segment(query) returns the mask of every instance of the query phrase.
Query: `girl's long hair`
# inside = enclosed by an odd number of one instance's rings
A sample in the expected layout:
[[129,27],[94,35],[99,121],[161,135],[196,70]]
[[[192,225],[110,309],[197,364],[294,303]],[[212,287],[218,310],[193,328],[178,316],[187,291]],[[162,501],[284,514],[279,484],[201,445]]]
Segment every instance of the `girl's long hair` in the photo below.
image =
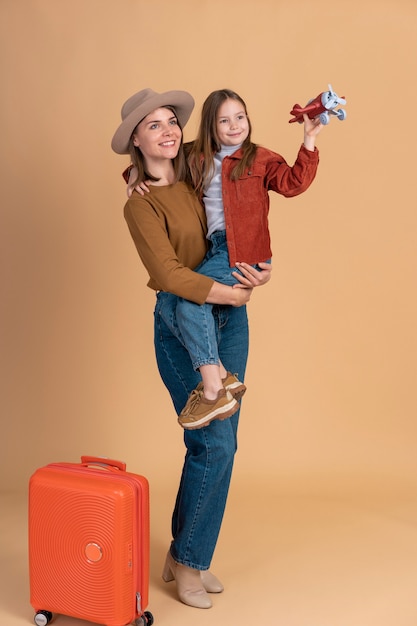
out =
[[[192,184],[198,194],[202,195],[204,189],[209,183],[214,173],[214,156],[222,147],[218,137],[217,126],[218,109],[228,98],[240,102],[247,116],[247,108],[243,99],[235,92],[229,89],[214,90],[203,103],[200,125],[196,139],[187,151],[187,156]],[[231,180],[237,180],[252,163],[256,153],[257,146],[251,140],[252,127],[248,116],[249,133],[242,145],[243,155],[231,173]]]
[[[147,171],[144,157],[141,151],[133,143],[133,137],[139,122],[132,133],[129,142],[129,150],[132,166],[136,168],[137,172],[137,178],[129,184],[129,188],[133,188],[141,182],[149,180],[154,182],[160,180]],[[172,158],[175,174],[175,182],[189,180],[188,169],[184,153],[183,142],[183,136],[181,133],[181,140],[179,150],[177,155],[173,160]],[[175,109],[171,107],[163,107],[172,111],[175,116],[177,115]],[[182,128],[179,123],[177,117],[177,122],[182,134]]]

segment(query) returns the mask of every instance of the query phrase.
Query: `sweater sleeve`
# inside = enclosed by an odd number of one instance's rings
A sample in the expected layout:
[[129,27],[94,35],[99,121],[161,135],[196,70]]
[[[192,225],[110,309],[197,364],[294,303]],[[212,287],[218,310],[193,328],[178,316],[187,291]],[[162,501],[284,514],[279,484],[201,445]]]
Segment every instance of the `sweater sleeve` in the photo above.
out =
[[175,215],[175,211],[168,215],[162,211],[148,198],[134,193],[125,206],[124,215],[138,253],[150,277],[148,286],[156,291],[160,290],[169,292],[199,304],[204,303],[213,284],[213,280],[192,270],[204,258],[206,243],[201,222],[196,212],[191,210]]
[[266,168],[267,188],[276,192],[286,197],[294,197],[306,191],[313,181],[316,175],[319,161],[319,153],[316,147],[314,151],[307,150],[303,144],[299,150],[296,161],[293,166],[289,166],[285,159],[278,154],[272,153],[274,156],[268,160]]

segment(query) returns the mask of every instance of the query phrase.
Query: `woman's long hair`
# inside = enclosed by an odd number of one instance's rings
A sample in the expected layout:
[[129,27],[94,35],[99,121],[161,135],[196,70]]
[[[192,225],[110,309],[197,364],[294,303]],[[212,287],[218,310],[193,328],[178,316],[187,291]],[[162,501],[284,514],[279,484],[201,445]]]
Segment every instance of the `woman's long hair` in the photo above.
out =
[[[218,137],[217,126],[218,109],[228,98],[240,102],[247,116],[247,108],[243,99],[234,91],[227,89],[221,89],[213,92],[208,96],[203,105],[199,130],[196,138],[189,150],[187,156],[193,186],[199,195],[202,195],[204,189],[209,183],[214,173],[214,156],[222,147]],[[231,180],[237,180],[251,164],[255,156],[257,147],[251,140],[252,127],[248,116],[249,133],[242,145],[243,155],[231,173]]]
[[[141,123],[139,122],[132,133],[129,142],[129,150],[132,166],[136,168],[137,172],[137,178],[129,184],[129,188],[133,188],[141,182],[148,180],[156,182],[160,179],[152,175],[152,172],[147,171],[144,157],[140,149],[133,144],[133,139],[137,126]],[[182,181],[189,179],[186,160],[184,155],[183,142],[182,128],[179,123],[177,118],[178,125],[181,130],[181,138],[179,150],[177,156],[172,160],[175,174],[175,182]],[[175,109],[171,107],[163,107],[172,111],[175,116],[177,115]]]

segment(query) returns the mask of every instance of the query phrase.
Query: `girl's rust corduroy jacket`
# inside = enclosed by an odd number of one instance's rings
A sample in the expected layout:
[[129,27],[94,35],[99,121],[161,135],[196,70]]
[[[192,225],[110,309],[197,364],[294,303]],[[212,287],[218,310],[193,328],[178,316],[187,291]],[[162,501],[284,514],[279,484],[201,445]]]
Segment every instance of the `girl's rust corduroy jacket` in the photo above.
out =
[[242,150],[224,158],[222,166],[222,189],[227,239],[230,263],[231,267],[242,261],[253,264],[269,259],[272,255],[268,223],[269,203],[268,191],[272,190],[286,197],[291,197],[301,194],[310,186],[316,175],[319,159],[318,150],[310,151],[302,145],[293,166],[289,166],[282,156],[268,149],[258,146],[254,161],[250,167],[239,179],[232,181],[230,177],[237,160],[242,157]]

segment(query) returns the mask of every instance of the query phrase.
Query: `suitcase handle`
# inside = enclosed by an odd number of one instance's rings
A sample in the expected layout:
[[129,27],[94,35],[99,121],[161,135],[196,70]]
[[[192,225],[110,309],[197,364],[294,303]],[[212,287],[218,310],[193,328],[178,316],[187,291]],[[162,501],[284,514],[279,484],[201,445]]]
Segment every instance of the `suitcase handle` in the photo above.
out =
[[126,463],[116,460],[103,457],[89,456],[81,456],[81,463],[86,466],[93,465],[98,465],[105,469],[112,471],[126,471]]

